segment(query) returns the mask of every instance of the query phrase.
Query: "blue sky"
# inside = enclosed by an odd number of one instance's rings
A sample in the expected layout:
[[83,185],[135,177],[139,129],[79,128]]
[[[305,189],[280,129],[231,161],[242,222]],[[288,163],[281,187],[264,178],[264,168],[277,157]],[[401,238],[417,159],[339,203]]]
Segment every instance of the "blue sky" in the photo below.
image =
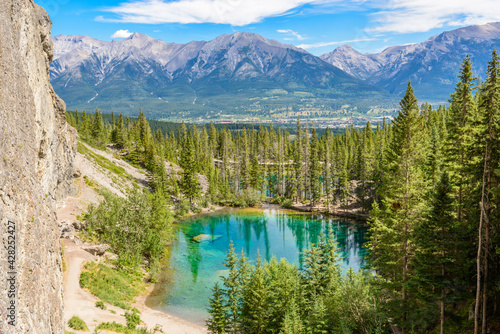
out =
[[128,0],[34,0],[47,10],[53,21],[52,35],[87,35],[100,40],[109,40],[122,38],[133,32],[139,32],[169,42],[184,43],[194,40],[211,40],[219,35],[242,31],[254,32],[283,43],[299,46],[316,55],[328,52],[343,44],[349,44],[362,53],[376,53],[389,46],[420,42],[443,31],[469,25],[500,21],[500,5],[494,0],[355,0],[351,1],[337,0]]

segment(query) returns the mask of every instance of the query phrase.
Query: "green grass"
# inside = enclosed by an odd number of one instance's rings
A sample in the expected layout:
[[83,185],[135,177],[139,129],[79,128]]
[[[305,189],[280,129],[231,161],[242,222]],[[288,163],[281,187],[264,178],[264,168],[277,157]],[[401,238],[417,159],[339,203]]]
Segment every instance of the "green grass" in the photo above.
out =
[[100,155],[95,153],[88,148],[80,142],[78,142],[78,152],[86,156],[90,160],[94,161],[98,165],[103,168],[108,170],[121,177],[127,179],[134,179],[131,175],[127,173],[123,167],[118,166],[113,163],[108,159]]
[[73,329],[81,331],[89,331],[87,326],[83,320],[79,317],[75,315],[68,321],[68,326]]
[[145,328],[131,329],[121,324],[114,322],[105,322],[100,324],[95,328],[98,330],[105,330],[112,331],[117,333],[132,334],[146,334],[155,333],[156,331],[157,330],[149,331]]
[[89,262],[85,264],[80,277],[80,284],[82,288],[86,288],[95,296],[99,298],[104,302],[114,305],[123,309],[129,309],[130,305],[139,294],[145,292],[146,288],[146,284],[142,281],[143,275],[140,273],[131,271],[127,272],[123,270],[113,268],[101,263]]
[[87,175],[84,175],[84,181],[89,187],[93,187],[94,186],[94,182],[89,178],[88,177]]

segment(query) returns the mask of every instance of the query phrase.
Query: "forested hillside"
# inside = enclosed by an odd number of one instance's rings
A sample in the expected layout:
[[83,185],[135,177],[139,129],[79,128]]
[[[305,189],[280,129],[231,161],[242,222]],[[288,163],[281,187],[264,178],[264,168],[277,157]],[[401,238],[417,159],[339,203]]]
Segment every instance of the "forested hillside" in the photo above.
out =
[[[214,289],[211,325],[212,332],[277,333],[295,333],[299,330],[309,333],[321,333],[386,331],[393,325],[407,332],[420,333],[435,329],[443,332],[498,332],[498,300],[500,293],[500,245],[499,222],[500,166],[500,71],[498,54],[493,52],[486,80],[476,87],[470,58],[466,57],[461,67],[460,80],[450,99],[450,106],[434,109],[426,103],[419,107],[410,82],[400,105],[399,113],[392,123],[368,124],[362,129],[348,128],[339,136],[327,131],[321,136],[298,120],[296,134],[271,127],[251,128],[235,132],[210,126],[201,128],[182,124],[177,133],[152,132],[143,112],[136,121],[124,120],[121,114],[107,126],[99,111],[94,114],[69,114],[68,118],[86,140],[96,145],[112,144],[123,150],[126,158],[147,168],[151,185],[156,195],[164,197],[167,202],[185,205],[194,211],[213,202],[239,206],[253,205],[267,198],[284,206],[295,204],[321,205],[328,211],[348,208],[355,202],[370,214],[370,268],[376,271],[377,277],[350,276],[343,278],[335,274],[335,258],[312,253],[309,266],[299,269],[282,264],[295,285],[289,286],[281,281],[288,278],[272,274],[279,264],[261,264],[238,271],[232,253],[228,258],[228,266],[233,266],[233,283],[225,279],[223,286]],[[352,302],[359,306],[357,318],[339,311],[339,288],[355,284]],[[260,322],[265,314],[272,314],[276,298],[283,302],[281,316],[265,322]],[[207,175],[209,189],[203,196],[197,174]],[[268,289],[259,289],[253,284],[281,286],[283,295]],[[328,239],[315,251],[328,255],[332,248]],[[259,299],[260,313],[249,313],[248,309],[255,298]],[[167,172],[169,161],[183,168],[177,173]],[[366,326],[349,326],[352,321],[356,324],[363,322]],[[238,277],[244,280],[235,286]]]

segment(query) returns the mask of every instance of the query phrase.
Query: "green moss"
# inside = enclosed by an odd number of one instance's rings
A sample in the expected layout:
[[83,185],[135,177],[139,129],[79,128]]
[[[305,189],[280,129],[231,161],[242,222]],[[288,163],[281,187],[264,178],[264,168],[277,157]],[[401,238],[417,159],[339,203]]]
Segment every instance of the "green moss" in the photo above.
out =
[[81,331],[89,331],[87,326],[83,320],[79,317],[75,315],[68,321],[68,326],[73,329]]
[[145,292],[146,284],[142,281],[143,276],[140,272],[128,271],[112,268],[102,263],[98,264],[94,262],[89,262],[85,264],[80,277],[80,284],[82,288],[86,288],[95,296],[99,298],[104,302],[114,305],[123,309],[129,309],[130,305],[139,294]]

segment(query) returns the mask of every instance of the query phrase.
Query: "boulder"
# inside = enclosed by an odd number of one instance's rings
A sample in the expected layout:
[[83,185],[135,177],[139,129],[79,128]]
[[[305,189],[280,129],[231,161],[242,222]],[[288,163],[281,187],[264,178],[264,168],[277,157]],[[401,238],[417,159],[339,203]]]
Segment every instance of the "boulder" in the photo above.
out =
[[92,254],[92,255],[101,256],[105,254],[106,250],[107,250],[111,247],[109,245],[105,244],[98,244],[100,245],[95,245],[82,247],[82,249]]
[[76,221],[72,222],[72,225],[75,231],[82,231],[80,230],[84,229],[84,223],[83,223],[79,221]]
[[75,230],[71,222],[65,220],[58,223],[60,234],[60,238],[65,238],[65,234],[66,236],[68,232],[74,232]]
[[108,260],[118,260],[118,255],[114,254],[115,253],[107,252],[107,250],[104,254],[104,258]]

